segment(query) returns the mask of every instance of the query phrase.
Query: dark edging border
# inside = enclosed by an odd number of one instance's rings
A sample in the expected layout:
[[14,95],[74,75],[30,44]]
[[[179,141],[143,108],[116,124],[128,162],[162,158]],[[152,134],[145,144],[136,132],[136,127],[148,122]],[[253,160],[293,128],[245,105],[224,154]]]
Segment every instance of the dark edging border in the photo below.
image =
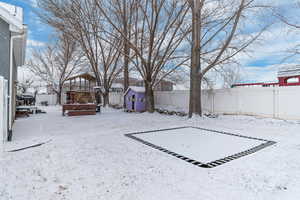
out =
[[44,142],[29,146],[21,148],[8,151],[6,152],[16,152],[29,149],[32,148],[38,147],[48,143],[52,141],[53,140],[49,140],[45,142]]
[[[258,138],[236,134],[226,132],[203,128],[190,126],[183,126],[185,127],[180,127],[164,129],[160,129],[148,131],[138,132],[126,134],[124,135],[127,137],[142,143],[153,148],[171,155],[190,163],[199,167],[206,168],[212,168],[226,163],[239,158],[247,155],[252,154],[269,146],[276,144],[276,142]],[[222,134],[250,139],[254,140],[263,141],[265,142],[250,149],[222,158],[211,162],[205,163],[200,162],[189,158],[164,148],[151,143],[139,138],[134,136],[135,135],[154,132],[168,131],[169,130],[183,129],[186,128],[193,128],[215,133]]]

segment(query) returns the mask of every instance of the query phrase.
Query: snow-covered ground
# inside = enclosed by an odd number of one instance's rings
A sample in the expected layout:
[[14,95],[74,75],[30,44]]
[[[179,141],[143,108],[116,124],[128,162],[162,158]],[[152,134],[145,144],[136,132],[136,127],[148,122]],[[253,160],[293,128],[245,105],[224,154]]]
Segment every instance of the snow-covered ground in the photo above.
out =
[[[215,119],[196,117],[190,120],[182,117],[143,113],[144,114],[125,113],[120,110],[104,109],[102,114],[92,116],[70,117],[62,117],[60,107],[48,107],[47,113],[17,120],[14,129],[14,141],[5,145],[5,151],[7,151],[42,142],[48,142],[42,146],[12,153],[4,152],[1,160],[0,191],[0,200],[124,200],[148,200],[152,199],[181,200],[198,199],[213,200],[268,199],[277,200],[288,199],[295,200],[300,198],[300,121],[285,121],[242,116],[221,116]],[[210,169],[201,168],[149,147],[124,136],[126,133],[176,127],[180,126],[194,126],[224,131],[276,141],[276,144],[255,153]]]
[[177,129],[155,132],[151,132],[139,134],[133,136],[138,138],[164,148],[170,151],[178,153],[184,156],[202,163],[207,163],[230,156],[237,153],[253,148],[265,142],[266,141],[261,141],[223,134],[213,132],[189,127],[190,128]]

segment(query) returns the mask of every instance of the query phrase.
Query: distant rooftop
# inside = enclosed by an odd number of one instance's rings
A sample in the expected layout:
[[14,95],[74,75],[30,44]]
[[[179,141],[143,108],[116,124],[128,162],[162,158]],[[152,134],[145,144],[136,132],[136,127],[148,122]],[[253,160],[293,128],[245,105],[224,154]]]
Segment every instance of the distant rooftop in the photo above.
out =
[[292,76],[296,76],[300,75],[300,66],[283,66],[285,67],[280,67],[277,74],[279,78],[280,77]]

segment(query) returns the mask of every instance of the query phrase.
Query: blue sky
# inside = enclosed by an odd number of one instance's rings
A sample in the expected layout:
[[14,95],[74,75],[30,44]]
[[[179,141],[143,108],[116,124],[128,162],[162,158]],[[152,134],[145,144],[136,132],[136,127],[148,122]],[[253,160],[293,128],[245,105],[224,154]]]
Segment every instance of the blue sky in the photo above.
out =
[[[286,55],[284,51],[294,46],[300,39],[300,35],[298,31],[288,30],[282,24],[278,23],[270,28],[263,36],[260,43],[250,46],[251,53],[248,55],[239,55],[239,60],[242,65],[241,69],[242,77],[241,76],[242,82],[269,81],[276,81],[277,78],[276,73],[279,67],[286,65],[296,65],[299,59],[294,58],[283,63],[282,60]],[[22,7],[24,10],[24,19],[29,28],[28,44],[29,48],[43,45],[47,42],[49,42],[52,31],[51,28],[41,22],[35,13],[37,11],[36,2],[37,0],[0,0],[0,1],[16,5]],[[294,0],[259,0],[259,2],[267,2],[273,5],[280,5],[280,8],[284,9],[289,16],[297,16],[299,9],[294,9]],[[250,35],[255,33],[255,25],[260,23],[262,19],[251,19],[247,25],[247,31]],[[268,20],[267,18],[262,20]]]
[[42,45],[42,43],[47,42],[52,31],[50,27],[40,22],[40,21],[35,12],[38,8],[36,6],[36,0],[0,0],[0,2],[4,2],[22,7],[24,10],[24,23],[28,25],[29,31],[28,44],[33,46],[38,45]]

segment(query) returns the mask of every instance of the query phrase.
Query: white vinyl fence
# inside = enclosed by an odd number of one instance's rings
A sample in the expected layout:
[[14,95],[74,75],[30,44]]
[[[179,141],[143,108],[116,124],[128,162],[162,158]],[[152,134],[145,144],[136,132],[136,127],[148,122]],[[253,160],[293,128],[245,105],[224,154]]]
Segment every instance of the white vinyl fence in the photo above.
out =
[[7,133],[8,115],[8,81],[6,80],[1,76],[0,77],[0,147],[2,146],[3,142],[7,140],[7,136],[8,132]]
[[[300,87],[296,86],[292,86],[288,87],[274,87],[266,88],[262,87],[222,89],[214,90],[204,90],[202,97],[202,105],[205,112],[210,112],[214,113],[227,114],[253,115],[258,116],[285,119],[293,119],[300,120]],[[187,111],[189,103],[189,91],[174,91],[170,92],[155,92],[155,105],[156,107],[173,109]],[[113,94],[114,101],[118,100],[117,94]],[[119,98],[120,100],[118,104],[122,105],[122,98]]]
[[123,92],[110,92],[109,95],[109,100],[111,105],[123,105]]
[[36,105],[41,105],[41,102],[46,102],[44,101],[48,102],[48,105],[56,105],[57,101],[57,95],[53,94],[37,94],[36,99]]

